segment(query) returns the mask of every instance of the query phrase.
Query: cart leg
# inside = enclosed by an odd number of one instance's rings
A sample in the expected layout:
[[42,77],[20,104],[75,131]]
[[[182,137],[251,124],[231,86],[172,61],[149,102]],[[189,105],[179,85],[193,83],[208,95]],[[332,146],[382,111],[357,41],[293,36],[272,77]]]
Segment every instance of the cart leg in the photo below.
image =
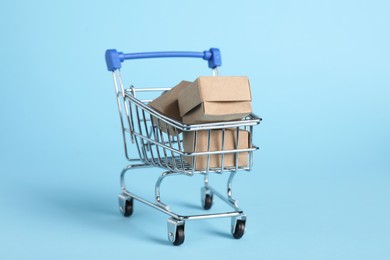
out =
[[165,171],[167,172],[163,172],[156,182],[155,187],[155,200],[156,204],[157,204],[161,207],[168,211],[170,211],[170,210],[169,206],[161,202],[160,189],[161,184],[165,177],[174,175],[178,175],[179,174],[171,171]]
[[233,173],[232,171],[228,179],[227,186],[227,195],[230,203],[232,203],[235,207],[239,208],[238,204],[238,200],[234,199],[232,196],[232,184],[234,177],[237,172],[238,171],[234,171]]
[[169,218],[167,223],[168,233],[168,238],[170,242],[177,246],[183,244],[185,237],[184,231],[185,223],[185,222],[181,220],[177,220],[173,218]]
[[129,170],[139,168],[143,168],[150,167],[149,165],[141,164],[136,164],[134,165],[129,165],[122,170],[120,177],[121,188],[121,192],[118,197],[119,203],[119,209],[123,216],[128,217],[132,215],[133,211],[133,207],[134,199],[130,196],[126,194],[125,195],[126,188],[125,179],[125,175]]
[[210,209],[213,203],[213,192],[210,190],[208,185],[209,181],[208,174],[205,174],[204,177],[204,187],[201,188],[201,201],[203,208],[207,210]]
[[152,167],[151,165],[143,164],[132,164],[134,165],[129,165],[124,168],[121,172],[120,177],[121,190],[124,191],[126,190],[125,175],[128,171],[139,168],[148,168]]

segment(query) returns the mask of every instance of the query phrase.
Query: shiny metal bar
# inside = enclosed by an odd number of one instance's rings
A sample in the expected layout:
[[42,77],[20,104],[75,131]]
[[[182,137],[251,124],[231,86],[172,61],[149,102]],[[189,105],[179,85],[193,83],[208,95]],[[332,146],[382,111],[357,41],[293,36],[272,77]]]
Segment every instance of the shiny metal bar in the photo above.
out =
[[[183,152],[182,150],[178,150],[164,144],[165,142],[160,141],[156,141],[141,135],[137,133],[134,133],[135,136],[141,138],[139,139],[144,139],[165,149],[176,152],[176,153],[181,154],[185,156],[200,155],[217,154],[236,153],[237,151],[238,150],[232,149],[234,150],[215,151],[193,152]],[[241,152],[245,152],[254,151],[258,149],[259,148],[255,146],[251,148],[239,149],[238,151]]]
[[228,200],[232,203],[238,208],[238,201],[232,197],[232,189],[233,191],[232,185],[234,177],[237,172],[237,169],[234,170],[236,171],[232,171],[228,179],[227,186],[227,192]]
[[[197,141],[198,136],[198,132],[196,132],[198,131],[194,132],[194,141],[193,150],[194,152],[192,154],[196,153]],[[192,169],[192,174],[194,174],[196,167],[196,161],[197,157],[195,156],[193,156],[192,159],[192,165],[193,171]]]
[[[138,129],[139,133],[139,136],[144,136],[142,130],[141,121],[140,119],[139,108],[137,105],[135,108],[135,112],[137,120]],[[140,138],[141,147],[142,153],[144,156],[144,161],[148,161],[147,150],[146,152],[145,144],[143,138]],[[135,129],[134,133],[138,132]]]
[[[238,126],[236,129],[236,139],[235,150],[238,151],[239,149],[239,137],[240,129]],[[238,168],[239,154],[237,151],[235,154],[235,168],[237,172]]]
[[224,150],[225,142],[225,128],[223,128],[222,131],[222,141],[221,146],[222,144],[221,151],[222,151],[221,158],[221,174],[224,170],[224,159],[225,153],[222,153],[226,150]]
[[132,198],[140,202],[158,210],[172,217],[177,220],[187,221],[194,220],[200,220],[216,218],[222,218],[239,216],[243,214],[243,211],[239,211],[227,212],[209,214],[191,215],[180,215],[174,212],[170,211],[169,207],[168,209],[158,204],[149,201],[126,190],[123,193],[123,194]]
[[[122,113],[122,102],[120,98],[120,95],[117,80],[117,75],[116,77],[117,72],[112,72],[112,73],[114,84],[115,91],[116,95],[117,104],[120,120],[122,130],[123,129],[125,129]],[[122,131],[122,132],[123,139],[125,152],[126,158],[130,159],[127,153],[127,146],[126,133]]]
[[[145,111],[143,110],[141,110],[142,112],[143,121],[146,134],[146,136],[150,138],[151,135],[149,134],[147,121],[146,118]],[[148,140],[147,142],[147,149],[150,154],[152,158],[153,161],[154,159],[153,152],[151,146],[151,144]]]
[[152,165],[144,164],[133,164],[125,167],[121,172],[120,176],[120,180],[121,190],[124,191],[126,190],[125,175],[129,170],[140,168],[148,168],[152,167]]
[[229,196],[227,199],[227,197],[223,195],[217,190],[211,186],[208,186],[207,189],[209,189],[212,193],[218,197],[230,206],[237,211],[241,211],[241,210],[238,205],[237,200],[231,200]]
[[[211,136],[211,130],[208,130],[207,145],[207,152],[210,152]],[[206,169],[206,173],[210,172],[209,171],[210,165],[210,154],[207,154],[207,160]]]
[[[175,129],[175,134],[178,141],[177,142],[178,150],[181,151],[183,151],[184,149],[183,147],[183,150],[182,150],[179,134],[177,128],[173,128]],[[183,172],[184,170],[184,162],[183,155],[179,153],[180,160],[182,168],[181,169]]]
[[129,165],[122,170],[120,177],[122,194],[128,197],[130,197],[145,204],[158,210],[176,219],[185,221],[190,220],[198,220],[203,219],[218,218],[239,216],[243,214],[242,210],[241,210],[233,204],[225,197],[221,195],[218,191],[213,188],[209,186],[208,189],[212,190],[218,197],[229,205],[233,207],[237,211],[230,212],[214,213],[210,214],[190,215],[180,215],[176,213],[171,211],[169,207],[165,204],[161,202],[160,190],[160,186],[165,177],[170,176],[178,175],[178,173],[169,171],[162,173],[156,183],[155,190],[155,198],[158,203],[154,203],[142,198],[133,193],[129,192],[126,188],[125,178],[125,174],[129,171],[134,169],[147,168],[152,166],[145,164],[135,164],[133,165]]
[[220,71],[219,67],[215,67],[217,68],[212,69],[212,76],[220,76]]
[[150,115],[151,119],[152,128],[154,136],[154,140],[152,139],[149,140],[156,146],[154,146],[156,150],[157,153],[158,163],[160,167],[164,168],[163,164],[162,163],[160,151],[160,146],[158,144],[160,143],[159,138],[157,127],[158,127],[155,123],[155,119],[154,121],[152,115]]
[[144,109],[151,114],[162,121],[168,123],[174,127],[176,127],[180,130],[184,131],[203,130],[214,129],[227,128],[231,128],[239,126],[250,125],[256,125],[260,123],[261,119],[253,114],[248,118],[250,119],[236,121],[220,122],[191,125],[188,125],[172,119],[163,115],[155,110],[149,106],[143,103],[134,96],[128,94],[127,97],[134,103],[142,109]]
[[[171,137],[168,126],[169,125],[165,124],[165,129],[167,134],[168,142],[170,147],[173,148],[172,142],[171,141]],[[170,152],[171,150],[172,161],[173,168],[175,171],[179,169],[178,168],[176,164],[175,155],[175,154],[171,149]]]
[[167,171],[162,173],[156,182],[155,187],[155,200],[156,204],[157,204],[162,207],[169,211],[170,210],[169,206],[161,202],[161,196],[160,188],[161,184],[165,177],[180,174],[171,171]]
[[[162,146],[164,157],[165,155],[166,168],[168,168],[168,169],[173,171],[175,169],[172,169],[169,165],[169,163],[167,155],[166,148],[164,147],[168,147],[170,148],[169,150],[173,148],[170,147],[165,145],[163,146]],[[161,140],[163,144],[165,144],[164,137],[164,136],[161,129],[161,122],[158,118],[157,120],[158,132],[160,137],[160,141]]]
[[[249,141],[249,147],[252,147],[253,145],[253,126],[249,126],[249,136],[250,134]],[[253,152],[251,152],[253,151],[249,152],[249,164],[250,170],[253,166]]]
[[138,92],[161,92],[170,90],[172,88],[133,88],[133,90],[131,91]]

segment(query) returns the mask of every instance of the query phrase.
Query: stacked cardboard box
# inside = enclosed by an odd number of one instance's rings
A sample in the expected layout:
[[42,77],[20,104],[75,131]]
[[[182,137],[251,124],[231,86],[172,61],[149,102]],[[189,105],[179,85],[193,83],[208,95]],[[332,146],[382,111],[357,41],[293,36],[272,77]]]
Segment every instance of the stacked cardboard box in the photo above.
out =
[[[170,90],[165,92],[160,96],[149,103],[148,105],[152,107],[159,112],[168,117],[177,121],[181,122],[182,120],[179,110],[178,99],[180,93],[190,86],[191,82],[187,81],[182,81]],[[156,123],[157,119],[153,117],[154,124],[159,124],[159,126],[163,132],[167,132],[171,135],[175,135],[176,133],[174,129],[170,126],[161,121]]]
[[[176,86],[148,104],[159,112],[173,119],[186,124],[196,124],[225,121],[240,120],[252,112],[251,101],[251,94],[249,81],[247,77],[231,76],[224,76],[210,77],[205,76],[197,78],[194,82],[183,81]],[[183,133],[184,152],[195,152],[218,151],[223,150],[244,149],[249,147],[249,135],[247,131],[241,130],[238,133],[238,145],[237,142],[237,133],[236,129],[226,129],[223,133],[221,129],[209,131],[199,131],[195,142],[193,131]],[[209,168],[217,168],[222,166],[222,154],[214,154],[209,156]],[[195,169],[204,171],[207,167],[208,155],[197,155]],[[225,153],[223,163],[224,167],[234,167],[236,162],[236,155],[233,153]],[[247,152],[243,152],[238,154],[238,166],[248,166]],[[169,134],[176,132],[173,129],[160,123],[162,131],[168,130]],[[193,162],[193,156],[186,156],[185,159],[191,166]],[[224,137],[224,145],[222,145],[222,134]]]
[[252,112],[251,103],[251,95],[249,81],[246,77],[200,77],[194,81],[191,85],[183,90],[179,95],[178,100],[180,115],[183,119],[183,122],[189,124],[196,124],[208,122],[224,121],[239,120],[246,116]]
[[[228,129],[224,130],[210,130],[210,151],[232,150],[237,149],[244,149],[249,147],[249,133],[243,130],[239,130],[238,143],[237,145],[237,133],[235,129]],[[227,153],[222,156],[222,154],[212,154],[208,160],[208,155],[200,155],[196,156],[196,161],[190,156],[185,157],[186,161],[197,170],[205,170],[207,167],[207,163],[209,159],[209,168],[221,168],[223,163],[224,168],[229,167],[235,167],[236,161],[236,153]],[[184,141],[184,150],[187,152],[207,152],[209,147],[208,140],[209,135],[208,131],[199,131],[195,142],[195,136],[194,132],[184,132],[183,143]],[[242,152],[238,154],[238,166],[248,166],[248,152]],[[224,135],[224,144],[222,144],[222,135]]]

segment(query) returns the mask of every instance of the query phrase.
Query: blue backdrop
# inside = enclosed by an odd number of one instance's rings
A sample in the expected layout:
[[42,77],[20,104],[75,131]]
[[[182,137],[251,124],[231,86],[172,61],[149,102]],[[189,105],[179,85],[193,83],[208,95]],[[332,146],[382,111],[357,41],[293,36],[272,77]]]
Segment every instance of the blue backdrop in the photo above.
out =
[[[384,0],[356,1],[191,1],[14,1],[0,2],[1,54],[0,101],[0,259],[150,259],[154,257],[184,259],[389,259],[390,227],[390,171],[390,89],[390,35],[390,3]],[[178,50],[202,51],[211,47],[220,47],[223,62],[222,75],[247,75],[251,81],[254,109],[265,120],[256,130],[255,142],[262,148],[255,155],[255,170],[236,177],[235,194],[248,215],[247,232],[241,240],[232,239],[229,232],[230,219],[192,222],[186,224],[186,243],[180,247],[171,247],[166,238],[166,216],[138,203],[131,219],[125,219],[118,213],[119,173],[125,162],[111,75],[105,70],[104,51],[111,47],[126,52]],[[192,80],[201,75],[210,75],[205,62],[196,60],[159,60],[129,61],[122,70],[126,85],[170,87],[183,79]],[[162,188],[165,199],[188,211],[195,211],[200,207],[199,196],[200,178],[176,177],[166,182]],[[154,181],[161,170],[151,169],[135,176],[131,184],[134,191],[152,198]],[[226,176],[214,176],[211,181],[222,188]]]

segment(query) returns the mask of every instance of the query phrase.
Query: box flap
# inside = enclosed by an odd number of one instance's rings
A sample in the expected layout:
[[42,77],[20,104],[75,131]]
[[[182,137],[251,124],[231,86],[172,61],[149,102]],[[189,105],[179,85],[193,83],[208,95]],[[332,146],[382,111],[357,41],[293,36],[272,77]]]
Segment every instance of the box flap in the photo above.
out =
[[164,93],[149,103],[147,104],[159,112],[175,120],[180,121],[181,121],[181,117],[179,112],[178,101],[178,97],[181,92],[191,84],[191,82],[187,81],[181,81],[180,83],[170,90]]
[[189,85],[189,87],[185,90],[181,92],[178,98],[178,102],[180,114],[181,118],[182,117],[192,109],[199,105],[202,101],[201,99],[200,90],[197,86],[197,79],[196,81]]
[[252,109],[250,101],[240,101],[238,102],[204,102],[199,105],[188,113],[182,118],[183,122],[187,124],[197,124],[207,122],[229,121],[236,120],[240,120],[251,113]]
[[179,103],[180,115],[183,116],[201,103],[207,101],[252,101],[249,79],[244,76],[203,76],[198,78],[187,88],[179,95]]

